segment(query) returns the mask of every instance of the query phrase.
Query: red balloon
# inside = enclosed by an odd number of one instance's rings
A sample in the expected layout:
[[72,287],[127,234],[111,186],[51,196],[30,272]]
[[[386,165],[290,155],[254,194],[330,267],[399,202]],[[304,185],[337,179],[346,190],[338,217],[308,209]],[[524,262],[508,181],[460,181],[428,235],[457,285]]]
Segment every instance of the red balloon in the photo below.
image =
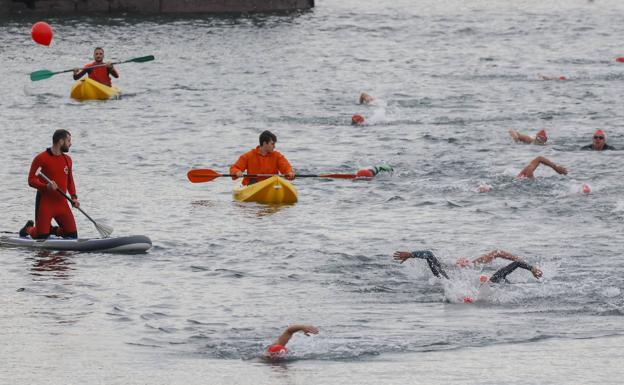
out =
[[53,36],[53,32],[51,27],[45,22],[40,22],[35,23],[32,27],[31,32],[31,36],[33,40],[37,43],[42,45],[49,46],[52,40]]

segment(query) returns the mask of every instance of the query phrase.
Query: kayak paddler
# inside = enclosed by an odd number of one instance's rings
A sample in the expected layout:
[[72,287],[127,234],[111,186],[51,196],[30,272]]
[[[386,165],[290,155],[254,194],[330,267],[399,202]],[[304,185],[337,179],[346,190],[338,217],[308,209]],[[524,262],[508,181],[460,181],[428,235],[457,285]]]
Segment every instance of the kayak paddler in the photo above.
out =
[[[28,177],[28,184],[37,190],[35,210],[35,222],[29,220],[19,233],[22,238],[29,235],[34,239],[46,239],[51,234],[67,238],[77,238],[77,229],[74,217],[65,197],[58,192],[69,193],[74,207],[79,207],[73,175],[73,165],[71,157],[66,154],[72,145],[70,132],[60,128],[54,132],[52,139],[52,146],[39,154],[33,159]],[[50,179],[50,183],[45,182],[43,178],[37,175],[38,169]],[[50,226],[53,218],[59,226]]]
[[85,69],[75,68],[73,71],[73,76],[74,80],[78,80],[87,73],[89,78],[110,87],[112,86],[111,75],[116,78],[120,78],[118,72],[111,62],[104,62],[104,50],[100,47],[96,47],[94,51],[94,61],[85,65],[84,67],[91,67],[96,66],[98,67]]
[[[265,129],[260,135],[259,140],[260,145],[244,154],[230,167],[230,174],[237,175],[231,179],[236,179],[245,175],[245,171],[249,174],[283,174],[289,180],[295,179],[295,174],[290,164],[284,155],[274,149],[277,141],[277,136]],[[249,185],[268,178],[266,177],[259,177],[249,178],[245,177],[243,180],[243,185]]]

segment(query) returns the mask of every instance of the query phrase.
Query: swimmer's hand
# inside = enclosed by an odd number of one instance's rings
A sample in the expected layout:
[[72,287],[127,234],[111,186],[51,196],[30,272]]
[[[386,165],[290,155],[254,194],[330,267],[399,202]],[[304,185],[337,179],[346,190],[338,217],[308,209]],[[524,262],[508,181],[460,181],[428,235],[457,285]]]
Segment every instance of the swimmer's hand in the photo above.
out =
[[408,259],[413,257],[412,252],[404,251],[396,251],[393,255],[393,259],[399,261],[402,263],[406,261]]
[[563,175],[567,175],[568,172],[566,168],[562,166],[556,165],[554,165],[553,168],[556,172]]
[[300,330],[307,336],[309,336],[311,334],[318,334],[319,332],[318,328],[314,327],[316,326],[308,325],[301,325],[300,324],[301,328]]
[[541,270],[536,267],[532,267],[531,269],[531,273],[532,273],[534,277],[538,279],[542,277],[543,274]]

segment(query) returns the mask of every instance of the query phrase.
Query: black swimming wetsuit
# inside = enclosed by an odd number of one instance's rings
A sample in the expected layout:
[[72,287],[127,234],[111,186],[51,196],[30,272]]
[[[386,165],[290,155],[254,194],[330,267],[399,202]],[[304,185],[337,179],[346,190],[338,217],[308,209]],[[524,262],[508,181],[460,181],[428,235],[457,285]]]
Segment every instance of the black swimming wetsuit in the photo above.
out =
[[[449,278],[439,261],[429,250],[421,250],[412,252],[413,258],[424,259],[426,260],[434,276],[439,278],[441,276],[449,280]],[[506,281],[506,277],[518,268],[522,268],[531,271],[533,267],[525,262],[523,261],[515,261],[496,271],[490,278],[490,282],[498,283],[504,280]]]
[[[601,151],[608,150],[616,150],[615,148],[606,144],[605,143]],[[581,150],[593,150],[592,144],[591,144],[581,147]]]

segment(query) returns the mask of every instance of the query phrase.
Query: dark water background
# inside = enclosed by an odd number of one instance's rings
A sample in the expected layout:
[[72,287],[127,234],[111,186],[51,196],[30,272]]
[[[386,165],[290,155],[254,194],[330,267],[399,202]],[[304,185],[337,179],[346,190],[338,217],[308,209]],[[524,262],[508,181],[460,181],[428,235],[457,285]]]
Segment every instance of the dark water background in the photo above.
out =
[[[5,91],[0,101],[2,230],[16,230],[33,215],[34,192],[25,181],[32,157],[49,145],[53,130],[64,127],[73,133],[74,173],[84,210],[115,228],[115,234],[147,234],[155,247],[146,255],[66,254],[0,248],[1,362],[2,383],[248,383],[403,383],[417,377],[424,383],[470,382],[545,383],[605,383],[621,373],[624,320],[622,226],[624,218],[622,151],[596,153],[579,151],[598,127],[606,130],[609,144],[624,149],[622,94],[624,65],[613,60],[623,55],[624,3],[617,1],[446,1],[347,1],[319,1],[314,11],[284,15],[180,18],[50,18],[56,36],[51,47],[35,46],[28,35],[33,20],[3,20],[0,25],[1,74]],[[232,202],[229,179],[191,186],[184,175],[193,166],[224,171],[243,152],[253,147],[264,128],[278,134],[278,147],[301,173],[351,172],[372,164],[393,164],[396,173],[368,182],[297,179],[300,200],[296,205],[279,208]],[[511,276],[512,284],[478,294],[474,281],[478,271],[452,273],[456,283],[442,285],[419,260],[400,265],[391,260],[392,251],[427,248],[451,265],[458,256],[474,257],[495,248],[507,249],[542,267],[545,276],[539,284],[524,270]],[[69,100],[70,74],[32,83],[27,74],[38,69],[62,70],[87,63],[95,45],[104,45],[108,59],[121,60],[153,53],[156,62],[119,66],[122,100],[82,103]],[[317,325],[322,333],[312,338],[294,337],[291,361],[277,367],[265,364],[256,357],[287,324],[301,322]],[[570,169],[566,177],[540,167],[535,181],[517,181],[513,175],[538,154]],[[550,137],[546,147],[515,145],[507,133],[509,127],[530,134],[544,128]],[[81,236],[97,236],[89,222],[76,212]],[[355,104],[361,90],[378,98],[370,107]],[[359,128],[349,125],[351,113],[361,113],[368,122]],[[467,293],[480,297],[474,306],[457,303]],[[567,76],[569,81],[541,81],[538,75]],[[479,183],[492,185],[492,193],[476,193]],[[583,182],[593,187],[590,195],[579,193]],[[535,371],[531,377],[517,375],[524,370]]]

